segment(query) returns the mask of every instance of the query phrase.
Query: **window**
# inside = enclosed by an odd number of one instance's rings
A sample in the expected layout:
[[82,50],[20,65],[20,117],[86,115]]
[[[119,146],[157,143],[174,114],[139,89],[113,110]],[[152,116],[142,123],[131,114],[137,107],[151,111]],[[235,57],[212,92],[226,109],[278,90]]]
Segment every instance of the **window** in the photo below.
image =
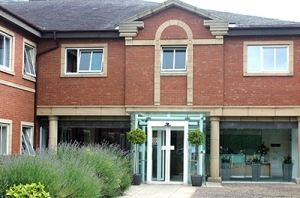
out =
[[102,73],[103,71],[103,49],[66,49],[67,64],[66,67],[66,73]]
[[244,47],[244,75],[293,75],[293,43],[291,42],[245,42]]
[[40,127],[40,149],[43,149],[48,148],[49,132],[49,128],[47,127]]
[[31,126],[23,126],[22,129],[22,145],[21,150],[22,148],[22,154],[35,155],[35,154],[32,144],[33,131],[33,127]]
[[8,153],[8,125],[0,123],[0,156],[3,155],[7,155]]
[[30,46],[32,45],[25,44],[24,49],[24,73],[27,75],[34,77],[36,76],[34,62],[34,47]]
[[11,50],[11,43],[12,38],[9,36],[1,32],[0,33],[0,67],[10,68],[10,64]]
[[162,72],[172,72],[177,71],[179,72],[186,71],[186,63],[187,58],[186,47],[163,47],[162,50]]
[[288,46],[248,46],[248,72],[288,72]]

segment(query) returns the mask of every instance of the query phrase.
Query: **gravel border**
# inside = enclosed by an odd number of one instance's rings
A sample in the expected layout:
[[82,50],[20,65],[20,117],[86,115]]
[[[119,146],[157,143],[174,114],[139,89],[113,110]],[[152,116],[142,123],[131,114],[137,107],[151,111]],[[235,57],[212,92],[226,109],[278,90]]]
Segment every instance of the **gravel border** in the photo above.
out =
[[201,197],[210,198],[221,197],[219,198],[227,197],[246,198],[261,197],[259,198],[266,197],[285,197],[300,198],[300,185],[293,183],[236,183],[222,183],[221,186],[223,187],[198,187],[194,194],[193,194],[192,198],[196,198]]

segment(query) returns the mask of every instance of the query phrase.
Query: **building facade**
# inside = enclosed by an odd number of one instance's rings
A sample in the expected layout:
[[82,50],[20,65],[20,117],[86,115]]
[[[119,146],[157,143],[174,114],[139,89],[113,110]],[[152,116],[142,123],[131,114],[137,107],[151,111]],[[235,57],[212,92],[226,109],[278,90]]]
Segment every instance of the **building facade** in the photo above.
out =
[[[130,146],[126,139],[126,132],[133,128],[140,127],[147,133],[147,142],[139,148],[140,172],[143,176],[143,181],[149,183],[190,183],[189,175],[197,173],[207,175],[208,181],[221,182],[220,159],[223,155],[231,155],[233,162],[231,172],[231,179],[249,178],[251,174],[250,161],[257,155],[257,147],[263,143],[269,148],[262,166],[262,178],[282,178],[282,160],[285,155],[290,154],[294,160],[293,178],[298,184],[300,171],[299,155],[300,145],[298,141],[300,113],[299,86],[299,36],[300,24],[296,23],[237,15],[200,9],[176,0],[170,0],[161,4],[140,2],[134,10],[129,4],[126,14],[122,10],[125,5],[115,5],[115,13],[109,12],[110,22],[93,20],[98,12],[92,11],[109,6],[104,2],[85,4],[66,2],[41,2],[5,3],[0,4],[3,21],[0,27],[2,62],[0,73],[2,109],[0,116],[2,154],[15,154],[46,147],[55,148],[59,142],[100,143],[105,142],[119,144],[121,149],[129,150]],[[86,24],[76,20],[76,16],[70,21],[66,19],[55,23],[29,15],[19,9],[24,6],[34,12],[38,13],[49,5],[72,9],[88,6],[91,10],[86,16]],[[205,134],[206,142],[197,150],[187,143],[187,132],[198,127]],[[135,6],[138,2],[128,2]],[[2,57],[8,57],[8,48],[10,60]],[[6,66],[6,59],[11,66]]]

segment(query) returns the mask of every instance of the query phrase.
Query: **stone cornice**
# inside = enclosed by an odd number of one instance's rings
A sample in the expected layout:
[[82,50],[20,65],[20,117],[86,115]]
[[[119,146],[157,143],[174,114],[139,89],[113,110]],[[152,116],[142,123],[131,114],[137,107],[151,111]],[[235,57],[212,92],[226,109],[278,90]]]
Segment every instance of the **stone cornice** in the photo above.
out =
[[95,116],[123,116],[130,115],[127,113],[140,112],[151,112],[155,113],[164,112],[189,112],[187,113],[200,112],[207,113],[211,116],[230,117],[300,117],[300,106],[194,106],[164,106],[162,105],[158,106],[148,105],[150,106],[130,105],[126,105],[122,106],[37,106],[37,116]]

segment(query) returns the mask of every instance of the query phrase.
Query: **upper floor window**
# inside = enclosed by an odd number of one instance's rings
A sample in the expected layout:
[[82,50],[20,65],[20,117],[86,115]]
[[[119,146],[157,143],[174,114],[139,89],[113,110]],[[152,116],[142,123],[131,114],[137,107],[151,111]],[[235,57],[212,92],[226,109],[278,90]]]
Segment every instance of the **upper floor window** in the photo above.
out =
[[187,58],[186,47],[162,47],[162,69],[161,67],[162,72],[182,72],[187,70],[186,68]]
[[8,125],[6,124],[0,123],[0,156],[3,155],[7,155],[8,153]]
[[24,50],[24,73],[27,75],[34,77],[36,76],[34,61],[34,47],[30,45],[26,44],[25,43]]
[[103,49],[100,48],[96,49],[91,49],[80,48],[76,49],[66,49],[66,55],[67,59],[66,64],[66,73],[102,73],[103,71]]
[[250,42],[245,47],[246,53],[244,53],[244,58],[246,58],[245,63],[244,71],[244,75],[292,75],[293,71],[293,63],[292,59],[293,55],[293,51],[292,50],[293,46],[288,42],[277,44],[274,42],[265,42],[261,45],[254,44]]
[[288,72],[288,46],[248,46],[248,72]]
[[12,38],[9,36],[0,31],[0,67],[3,67],[10,68],[11,47],[12,43]]

